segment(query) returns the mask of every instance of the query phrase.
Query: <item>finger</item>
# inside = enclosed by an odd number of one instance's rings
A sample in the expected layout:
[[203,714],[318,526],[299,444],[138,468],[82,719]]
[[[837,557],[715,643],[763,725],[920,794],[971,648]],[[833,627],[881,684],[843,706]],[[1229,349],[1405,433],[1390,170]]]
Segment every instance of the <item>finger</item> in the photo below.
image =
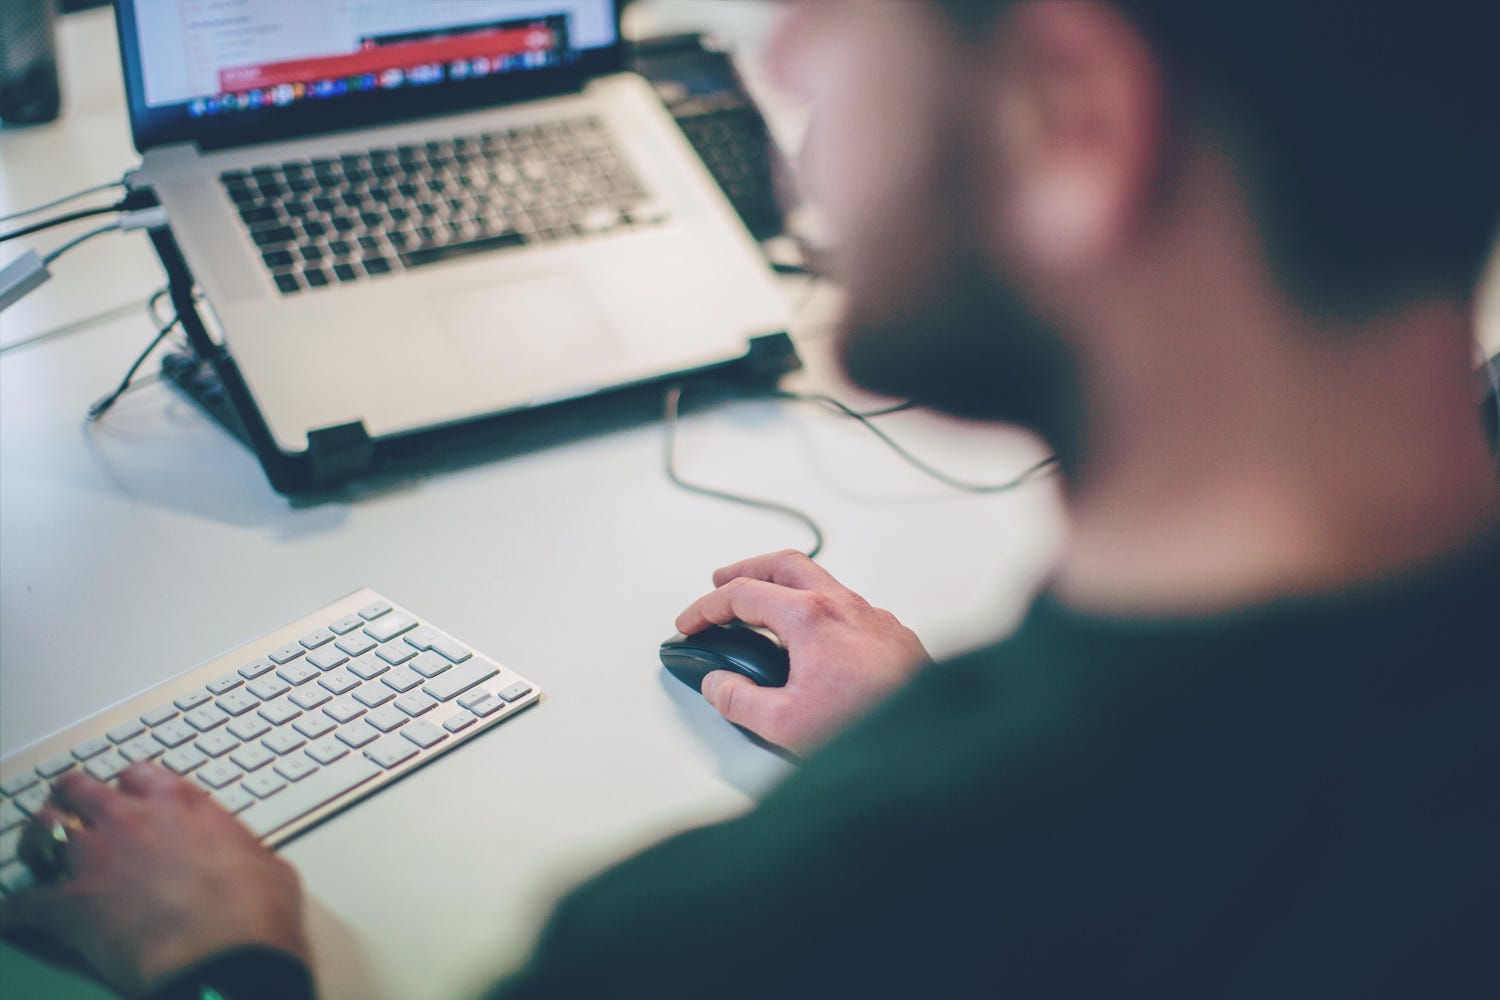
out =
[[121,791],[135,797],[150,798],[173,794],[193,797],[206,796],[208,792],[196,783],[189,781],[154,763],[142,761],[131,765],[120,772],[118,780]]
[[715,570],[713,576],[714,586],[719,587],[738,577],[757,579],[800,590],[839,591],[845,589],[833,576],[798,550],[786,549],[749,558]]
[[688,635],[701,631],[711,625],[741,621],[751,625],[769,628],[784,640],[797,629],[798,624],[806,618],[806,605],[812,597],[811,592],[788,588],[764,581],[741,577],[733,579],[697,600],[680,614],[675,623],[680,632]]
[[763,688],[741,674],[722,670],[709,672],[704,678],[702,688],[705,699],[728,721],[748,729],[773,743],[780,743],[779,724],[787,696],[784,688]]
[[73,770],[56,780],[52,792],[52,799],[65,811],[75,814],[89,825],[97,825],[112,816],[119,808],[119,794],[115,789],[85,773]]
[[18,845],[18,855],[32,872],[39,883],[48,884],[65,875],[76,876],[85,860],[86,846],[93,834],[73,813],[65,812],[51,801],[40,809],[23,830]]

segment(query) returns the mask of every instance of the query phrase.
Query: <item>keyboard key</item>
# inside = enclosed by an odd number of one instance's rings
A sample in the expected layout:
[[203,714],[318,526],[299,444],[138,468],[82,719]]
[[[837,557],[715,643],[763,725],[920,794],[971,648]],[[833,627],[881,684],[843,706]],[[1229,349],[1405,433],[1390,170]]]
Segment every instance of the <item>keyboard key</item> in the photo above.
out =
[[400,693],[404,693],[420,685],[423,681],[423,676],[406,667],[398,667],[381,678],[383,683]]
[[416,755],[419,749],[411,742],[398,735],[390,735],[381,738],[365,750],[365,756],[386,768],[392,768]]
[[347,669],[353,674],[365,680],[370,680],[389,670],[389,665],[377,657],[367,656],[352,660]]
[[351,755],[330,765],[276,797],[259,805],[245,813],[245,824],[258,835],[264,836],[368,781],[380,773],[380,768],[360,755]]
[[219,789],[239,779],[243,773],[239,767],[226,760],[215,760],[206,764],[198,771],[197,779],[212,789]]
[[308,685],[290,694],[290,700],[304,710],[311,710],[320,706],[331,700],[332,696],[327,690],[318,685]]
[[472,652],[462,645],[449,639],[439,639],[433,643],[432,649],[440,654],[455,664],[462,663],[472,657]]
[[416,621],[411,616],[404,614],[393,614],[374,621],[365,628],[365,634],[378,642],[386,642],[399,635],[416,627]]
[[111,751],[104,754],[94,757],[84,766],[84,770],[94,778],[101,781],[109,781],[116,777],[118,773],[132,762],[119,752]]
[[362,705],[354,701],[352,697],[340,697],[324,708],[324,713],[340,724],[346,723],[365,713],[367,709]]
[[254,798],[244,789],[237,784],[216,791],[212,796],[225,809],[232,814],[238,814],[254,803]]
[[230,755],[230,759],[247,772],[256,770],[270,763],[276,757],[271,751],[258,743],[243,746]]
[[39,811],[49,798],[50,792],[50,786],[45,784],[39,784],[32,787],[15,797],[14,801],[26,814],[33,815]]
[[481,717],[487,717],[506,707],[506,703],[493,695],[488,695],[468,706],[468,710]]
[[420,651],[429,650],[433,641],[439,637],[431,630],[424,627],[420,627],[407,634],[404,638],[405,643]]
[[270,654],[270,658],[276,665],[283,665],[303,655],[305,651],[300,644],[289,644],[274,651]]
[[444,722],[444,728],[450,732],[459,732],[471,726],[477,722],[477,717],[466,709],[455,713]]
[[423,689],[428,695],[440,701],[448,701],[475,685],[499,673],[497,668],[487,662],[475,659],[454,668],[427,683]]
[[198,688],[173,700],[176,707],[184,712],[194,709],[210,700],[211,696],[206,688]]
[[437,702],[422,692],[413,692],[396,700],[394,705],[408,715],[415,717],[422,715],[436,707]]
[[375,648],[378,643],[361,633],[347,636],[337,641],[336,647],[351,657],[358,657]]
[[180,775],[186,774],[207,762],[208,758],[195,747],[185,746],[170,751],[162,756],[161,763]]
[[393,699],[396,695],[393,690],[377,682],[368,682],[353,692],[353,697],[368,708],[375,708]]
[[208,690],[216,695],[221,695],[243,684],[243,678],[237,673],[231,673],[211,682],[207,686]]
[[350,657],[335,646],[329,646],[308,655],[307,662],[323,671],[331,670],[347,662]]
[[514,702],[520,699],[532,691],[532,685],[524,681],[518,681],[506,687],[499,692],[499,697],[508,702]]
[[25,822],[27,815],[11,801],[2,801],[0,805],[0,831],[9,830]]
[[459,698],[457,703],[462,708],[466,709],[487,699],[494,696],[485,688],[474,688]]
[[264,770],[244,779],[241,785],[257,797],[263,799],[269,798],[287,787],[287,782],[272,770]]
[[336,670],[319,679],[319,684],[335,695],[341,695],[358,686],[361,680],[346,670]]
[[379,731],[369,725],[363,720],[359,720],[343,727],[335,734],[338,740],[353,748],[361,748],[379,737]]
[[239,717],[227,725],[227,730],[239,739],[245,741],[257,739],[272,729],[271,725],[257,714]]
[[411,669],[425,678],[429,679],[447,670],[452,665],[449,661],[435,652],[429,650],[421,653],[412,660],[408,665]]
[[334,635],[329,629],[320,629],[302,638],[299,642],[306,650],[314,650],[334,640]]
[[214,758],[220,757],[240,746],[240,741],[226,731],[220,730],[208,734],[194,744],[197,749],[209,757]]
[[366,717],[366,722],[382,732],[389,732],[399,727],[409,721],[409,717],[393,705],[387,705],[372,711]]
[[269,701],[285,693],[291,689],[291,685],[276,675],[263,677],[247,685],[247,689],[250,693],[263,700]]
[[383,601],[377,601],[366,606],[358,611],[358,615],[363,619],[367,621],[371,621],[380,617],[386,614],[392,610],[392,606],[388,603]]
[[309,744],[306,751],[307,755],[320,764],[329,764],[349,754],[349,749],[335,738],[327,737]]
[[239,668],[238,673],[247,680],[253,680],[274,669],[276,664],[268,658],[262,658]]
[[38,782],[38,777],[32,773],[23,773],[0,782],[0,793],[9,796],[15,796]]
[[198,731],[181,719],[174,719],[152,730],[152,736],[168,748],[174,748],[190,741],[197,737]]
[[41,778],[51,779],[67,771],[75,766],[75,760],[71,755],[63,754],[54,756],[43,761],[36,766],[36,771]]
[[124,723],[109,730],[105,735],[114,743],[121,744],[145,732],[145,726],[138,722],[133,721]]
[[309,776],[318,769],[318,765],[303,754],[279,760],[274,766],[274,770],[289,781],[294,782],[301,780]]
[[365,620],[356,614],[344,616],[328,626],[328,630],[336,635],[341,636],[358,629],[363,625]]
[[140,721],[147,726],[155,727],[168,720],[176,717],[179,713],[175,706],[168,704],[149,711],[140,716]]
[[279,726],[293,719],[302,714],[302,710],[288,699],[278,699],[262,706],[258,713],[261,717],[274,726]]
[[335,723],[325,715],[320,713],[307,715],[293,723],[293,728],[310,739],[315,739],[325,736],[337,728]]
[[260,700],[248,690],[234,690],[217,700],[216,705],[223,711],[232,716],[241,716],[255,708],[260,704]]
[[333,268],[333,275],[341,283],[353,281],[359,279],[359,273],[356,268],[347,263],[336,263]]
[[184,716],[184,720],[203,733],[227,722],[230,716],[215,705],[208,705],[191,712]]
[[416,650],[402,643],[391,643],[377,649],[376,656],[392,666],[402,664],[416,656]]
[[280,668],[277,672],[277,676],[294,686],[299,686],[308,682],[318,676],[320,672],[318,668],[306,662],[299,661]]
[[262,745],[280,755],[285,755],[290,753],[306,743],[306,738],[292,728],[288,727],[274,732],[262,741]]
[[118,752],[125,757],[128,762],[133,763],[154,759],[165,752],[165,747],[149,734],[144,733],[118,746]]
[[0,890],[9,895],[13,895],[36,884],[36,880],[30,869],[23,863],[18,860],[0,866]]
[[415,719],[401,731],[401,736],[424,750],[446,739],[448,734],[438,727],[425,719]]

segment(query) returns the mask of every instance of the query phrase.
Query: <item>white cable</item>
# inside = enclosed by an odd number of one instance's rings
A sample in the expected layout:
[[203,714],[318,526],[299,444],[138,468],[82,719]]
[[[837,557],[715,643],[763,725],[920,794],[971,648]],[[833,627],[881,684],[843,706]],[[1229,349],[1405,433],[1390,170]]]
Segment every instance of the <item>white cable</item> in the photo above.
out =
[[125,186],[125,182],[123,178],[119,180],[108,182],[83,189],[34,207],[21,210],[0,217],[0,225],[18,218],[38,213],[88,195],[116,187]]
[[63,244],[46,255],[43,259],[44,265],[49,265],[69,250],[86,241],[98,235],[119,230],[121,226],[119,220],[107,224],[88,231]]

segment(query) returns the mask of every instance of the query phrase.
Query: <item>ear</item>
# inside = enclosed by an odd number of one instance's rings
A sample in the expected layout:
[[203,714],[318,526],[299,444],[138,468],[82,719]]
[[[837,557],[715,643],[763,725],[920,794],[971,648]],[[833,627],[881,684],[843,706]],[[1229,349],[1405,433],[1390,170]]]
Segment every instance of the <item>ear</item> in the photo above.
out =
[[999,175],[989,187],[999,201],[996,231],[1004,254],[1021,267],[1054,277],[1097,266],[1124,250],[1143,219],[1161,169],[1164,126],[1164,91],[1157,60],[1131,22],[1106,3],[1045,2],[1015,4],[1000,32],[999,86],[991,132],[998,144]]

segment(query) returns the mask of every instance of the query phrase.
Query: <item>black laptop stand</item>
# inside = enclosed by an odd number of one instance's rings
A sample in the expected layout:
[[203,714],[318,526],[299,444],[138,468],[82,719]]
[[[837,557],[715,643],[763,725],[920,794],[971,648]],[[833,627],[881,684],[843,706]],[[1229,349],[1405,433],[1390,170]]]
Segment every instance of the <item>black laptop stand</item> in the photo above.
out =
[[335,493],[356,484],[371,485],[471,465],[647,423],[661,417],[665,385],[684,384],[695,408],[711,402],[770,394],[784,374],[802,365],[786,332],[753,339],[743,359],[535,408],[483,416],[461,423],[394,436],[372,438],[360,421],[309,431],[307,451],[290,453],[279,449],[227,347],[214,341],[197,310],[191,274],[170,230],[161,227],[148,233],[168,279],[168,292],[187,339],[187,350],[166,355],[161,366],[163,376],[255,454],[274,489],[287,496],[308,498]]

